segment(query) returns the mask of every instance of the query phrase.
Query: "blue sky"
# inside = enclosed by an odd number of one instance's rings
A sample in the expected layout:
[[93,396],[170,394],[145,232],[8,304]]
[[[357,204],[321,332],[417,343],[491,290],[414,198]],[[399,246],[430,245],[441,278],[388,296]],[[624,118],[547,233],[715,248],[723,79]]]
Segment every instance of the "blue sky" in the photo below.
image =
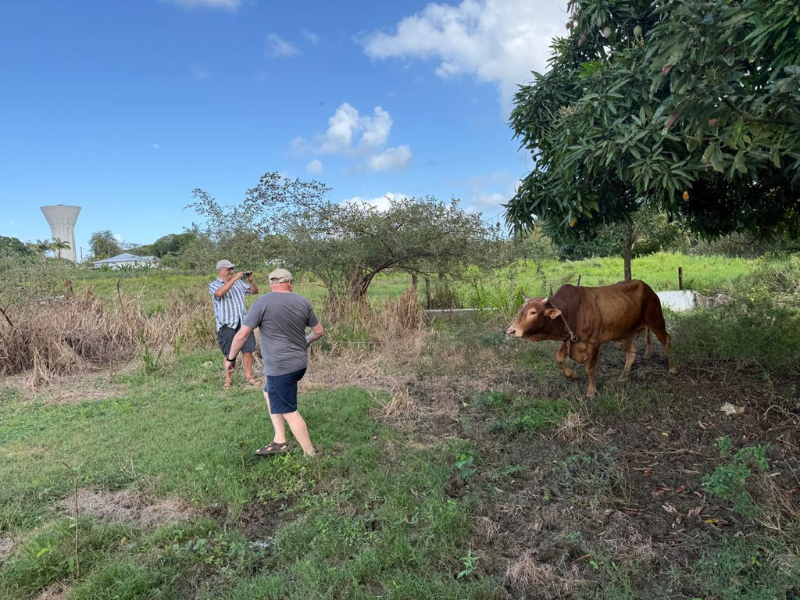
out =
[[496,221],[515,184],[531,167],[506,123],[515,85],[528,79],[531,70],[544,70],[550,37],[564,31],[564,3],[553,0],[464,0],[457,2],[348,2],[244,0],[138,0],[134,2],[32,0],[4,4],[0,15],[0,234],[30,241],[51,237],[39,205],[71,204],[83,207],[76,228],[77,245],[86,249],[91,232],[108,228],[128,243],[148,243],[167,233],[180,232],[197,217],[185,207],[199,186],[225,204],[240,201],[265,171],[279,171],[292,178],[317,179],[331,186],[334,201],[358,198],[379,204],[385,194],[452,196]]

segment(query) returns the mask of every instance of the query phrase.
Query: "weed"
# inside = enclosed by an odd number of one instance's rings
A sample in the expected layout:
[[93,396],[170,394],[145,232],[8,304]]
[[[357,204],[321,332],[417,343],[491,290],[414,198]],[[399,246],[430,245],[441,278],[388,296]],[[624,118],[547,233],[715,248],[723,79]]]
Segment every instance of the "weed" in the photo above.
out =
[[[755,518],[761,511],[747,488],[747,482],[753,472],[751,467],[758,471],[766,471],[769,467],[769,461],[766,456],[766,448],[758,445],[743,448],[736,453],[728,464],[716,466],[714,474],[704,477],[703,484],[712,495],[733,503],[733,510],[738,513],[750,518]],[[726,436],[719,440],[718,445],[723,458],[729,455],[732,445]]]
[[458,579],[471,575],[474,571],[479,557],[474,555],[473,554],[471,549],[469,549],[467,555],[461,558],[461,561],[465,568],[456,575]]
[[475,462],[474,455],[462,453],[457,455],[457,458],[455,463],[455,467],[457,475],[462,481],[468,480],[476,471],[474,464]]

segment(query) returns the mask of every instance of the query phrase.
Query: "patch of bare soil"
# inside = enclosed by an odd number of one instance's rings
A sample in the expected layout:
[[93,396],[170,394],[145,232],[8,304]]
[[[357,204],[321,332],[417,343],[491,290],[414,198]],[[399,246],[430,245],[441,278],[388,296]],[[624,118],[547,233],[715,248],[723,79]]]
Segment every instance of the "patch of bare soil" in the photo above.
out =
[[65,600],[69,594],[70,588],[61,583],[55,583],[50,586],[33,597],[32,600]]
[[[82,515],[88,515],[106,521],[120,523],[132,523],[144,527],[166,524],[186,520],[194,516],[196,512],[192,506],[183,500],[155,498],[136,490],[121,490],[115,491],[80,489],[77,494],[78,512]],[[75,515],[75,496],[71,495],[56,504],[55,508],[62,510],[73,516]]]
[[13,553],[14,549],[16,545],[14,540],[10,538],[0,537],[0,563]]

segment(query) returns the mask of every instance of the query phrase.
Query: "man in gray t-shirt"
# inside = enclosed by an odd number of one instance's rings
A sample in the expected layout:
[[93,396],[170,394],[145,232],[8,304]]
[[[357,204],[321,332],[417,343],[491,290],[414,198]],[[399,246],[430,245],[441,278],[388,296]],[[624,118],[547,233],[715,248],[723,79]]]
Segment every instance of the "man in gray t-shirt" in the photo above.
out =
[[[253,304],[231,346],[226,365],[229,371],[235,369],[235,357],[253,329],[258,328],[265,374],[267,378],[264,395],[275,431],[274,441],[256,451],[259,456],[284,453],[288,450],[285,431],[286,422],[307,456],[315,454],[304,419],[297,410],[297,385],[304,375],[307,367],[307,347],[321,337],[324,331],[308,299],[292,292],[293,280],[291,273],[284,269],[278,269],[269,275],[271,293],[260,297]],[[311,328],[312,332],[306,336],[306,327]]]

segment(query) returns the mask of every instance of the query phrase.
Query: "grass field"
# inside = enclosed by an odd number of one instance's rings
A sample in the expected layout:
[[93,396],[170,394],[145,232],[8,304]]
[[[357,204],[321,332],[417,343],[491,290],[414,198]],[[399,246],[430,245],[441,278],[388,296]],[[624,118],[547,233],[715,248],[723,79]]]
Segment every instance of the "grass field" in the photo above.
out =
[[[636,359],[630,382],[616,381],[624,358],[611,346],[601,351],[596,399],[584,402],[585,383],[564,380],[553,360],[556,344],[505,339],[503,317],[489,312],[466,322],[409,330],[390,341],[365,329],[356,345],[338,329],[314,352],[299,403],[322,458],[306,460],[298,450],[273,459],[256,459],[252,451],[270,440],[271,429],[260,391],[234,377],[234,390],[224,392],[218,351],[176,349],[156,365],[138,360],[126,366],[105,367],[31,391],[9,380],[0,392],[0,598],[48,600],[128,599],[431,598],[650,598],[791,599],[800,594],[800,401],[800,319],[795,311],[748,300],[755,287],[729,307],[668,317],[680,374],[668,376],[663,355]],[[681,262],[689,280],[697,270],[700,289],[731,289],[732,277],[754,287],[758,264],[744,261],[694,263],[681,257],[652,267],[644,279],[658,288],[669,287],[669,272]],[[122,277],[123,292],[141,295],[152,311],[176,288],[186,294],[209,277],[173,276]],[[546,264],[547,286],[581,275],[586,285],[616,280],[613,261]],[[98,294],[113,301],[117,279],[94,273],[89,278]],[[375,295],[399,295],[406,282],[387,278],[376,283]],[[725,416],[719,409],[727,401],[745,410],[741,416]],[[537,281],[535,271],[523,271],[517,277]]]
[[[751,273],[759,261],[754,260],[660,253],[633,260],[633,276],[643,280],[657,290],[678,289],[678,267],[684,267],[684,288],[700,291],[726,290],[739,279]],[[607,285],[621,280],[623,273],[622,258],[597,258],[583,261],[527,261],[513,268],[486,274],[480,273],[475,275],[484,285],[493,284],[497,291],[513,297],[511,287],[522,287],[529,295],[547,293],[551,284],[554,289],[565,283],[575,283],[580,275],[582,285]],[[99,297],[110,302],[117,295],[117,284],[125,293],[141,298],[146,308],[153,311],[161,309],[170,293],[188,294],[206,291],[215,274],[180,274],[167,271],[152,270],[143,272],[81,271],[72,279],[77,290],[90,286]],[[397,297],[412,285],[410,276],[399,274],[377,276],[369,290],[370,299],[379,303],[390,297]],[[328,295],[323,285],[308,276],[299,276],[294,290],[308,297],[319,307]],[[465,307],[476,307],[474,285],[460,283],[455,285],[461,302]],[[255,278],[263,293],[268,291],[267,273],[256,272]],[[542,273],[536,272],[540,264]]]

